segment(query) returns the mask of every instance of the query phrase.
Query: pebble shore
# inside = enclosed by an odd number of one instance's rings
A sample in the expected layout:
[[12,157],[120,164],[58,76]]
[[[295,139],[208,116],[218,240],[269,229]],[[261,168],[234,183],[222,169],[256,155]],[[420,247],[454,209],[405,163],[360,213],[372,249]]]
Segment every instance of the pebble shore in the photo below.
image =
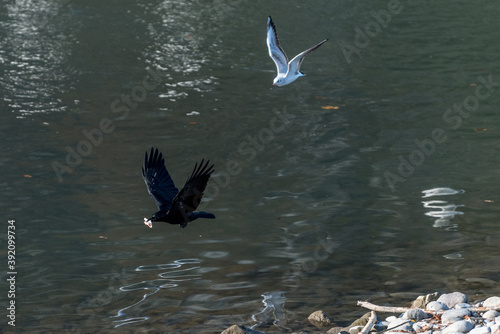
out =
[[[460,292],[443,294],[438,298],[437,293],[418,297],[409,308],[380,306],[368,303],[361,302],[357,304],[372,310],[346,327],[335,327],[335,323],[326,313],[321,310],[314,312],[308,317],[308,321],[316,327],[318,331],[296,331],[292,333],[298,334],[315,333],[340,334],[365,334],[369,333],[398,334],[406,333],[411,334],[452,334],[456,333],[481,334],[500,334],[500,297],[492,296],[482,301],[470,302],[467,296]],[[225,330],[220,334],[266,334],[266,332],[250,329],[241,325],[234,325]],[[276,327],[268,333],[279,333]],[[396,312],[399,316],[387,315]],[[288,332],[283,328],[283,333]]]

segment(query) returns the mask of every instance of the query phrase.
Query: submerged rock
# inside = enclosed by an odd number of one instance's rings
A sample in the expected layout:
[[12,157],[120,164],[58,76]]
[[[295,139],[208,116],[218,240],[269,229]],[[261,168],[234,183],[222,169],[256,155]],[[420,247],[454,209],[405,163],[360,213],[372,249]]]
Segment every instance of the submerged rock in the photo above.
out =
[[255,331],[251,329],[241,325],[234,325],[221,332],[221,334],[264,334],[264,333],[259,331]]

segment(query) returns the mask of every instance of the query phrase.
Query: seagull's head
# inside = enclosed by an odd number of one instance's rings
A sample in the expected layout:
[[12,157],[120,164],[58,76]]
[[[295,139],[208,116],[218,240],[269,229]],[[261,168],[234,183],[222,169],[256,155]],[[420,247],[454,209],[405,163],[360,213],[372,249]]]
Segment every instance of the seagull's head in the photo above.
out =
[[282,83],[282,78],[276,77],[273,81],[273,85],[276,86],[280,86],[284,85]]

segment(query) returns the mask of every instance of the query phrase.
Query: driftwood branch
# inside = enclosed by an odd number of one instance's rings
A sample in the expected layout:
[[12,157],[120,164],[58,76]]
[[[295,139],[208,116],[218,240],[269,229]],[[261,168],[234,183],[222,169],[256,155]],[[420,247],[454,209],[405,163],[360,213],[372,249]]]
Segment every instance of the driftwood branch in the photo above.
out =
[[402,313],[406,312],[409,308],[403,307],[395,307],[381,306],[377,305],[364,301],[358,301],[357,305],[361,306],[368,309],[372,311],[390,313]]
[[[368,309],[372,311],[390,313],[403,313],[410,309],[406,307],[399,307],[381,306],[377,305],[364,301],[358,301],[357,305],[361,306]],[[472,307],[466,309],[472,312],[485,312],[489,310],[495,310],[500,311],[500,307]],[[445,312],[444,310],[437,311],[423,310],[426,313],[435,315],[439,315]]]
[[371,314],[369,318],[367,323],[359,333],[360,334],[367,334],[370,332],[374,325],[376,321],[377,317],[375,312],[371,310]]

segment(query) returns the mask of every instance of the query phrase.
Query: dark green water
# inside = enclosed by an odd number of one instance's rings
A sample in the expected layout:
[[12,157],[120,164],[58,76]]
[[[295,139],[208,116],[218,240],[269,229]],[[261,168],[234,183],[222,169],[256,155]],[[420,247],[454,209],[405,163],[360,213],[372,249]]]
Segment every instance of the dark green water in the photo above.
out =
[[[0,326],[6,332],[76,333],[119,332],[217,333],[237,322],[264,331],[312,330],[306,319],[309,313],[320,308],[341,322],[365,313],[355,302],[369,298],[376,303],[402,305],[420,293],[463,291],[473,300],[500,293],[499,203],[500,81],[499,5],[486,1],[441,3],[430,1],[319,1],[313,2],[133,1],[60,1],[3,1],[0,7],[1,209],[4,229],[0,252],[4,257],[2,296],[8,295],[7,240],[8,220],[15,220],[16,273],[15,298],[2,299],[3,310],[15,299],[16,327],[9,326],[5,315]],[[141,221],[157,210],[147,193],[140,171],[144,152],[152,146],[159,147],[178,188],[190,173],[195,162],[208,157],[217,167],[207,189],[203,209],[214,213],[218,219],[192,222],[186,229],[159,224],[149,230]],[[331,40],[306,58],[301,69],[308,75],[285,87],[271,86],[276,70],[265,49],[266,18],[272,14],[283,47],[290,57],[327,37]]]

